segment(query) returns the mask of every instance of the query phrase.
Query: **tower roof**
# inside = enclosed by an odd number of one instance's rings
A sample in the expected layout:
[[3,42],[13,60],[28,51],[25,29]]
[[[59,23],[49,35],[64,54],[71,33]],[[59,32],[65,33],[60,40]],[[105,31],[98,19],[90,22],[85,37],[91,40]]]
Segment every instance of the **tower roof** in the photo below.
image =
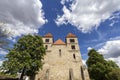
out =
[[47,33],[47,34],[42,37],[52,37],[54,36],[50,33]]
[[53,44],[58,45],[65,45],[66,43],[60,39],[58,39],[58,40],[53,43]]
[[76,35],[75,35],[71,33],[67,33],[69,34],[65,37],[68,38],[76,38]]

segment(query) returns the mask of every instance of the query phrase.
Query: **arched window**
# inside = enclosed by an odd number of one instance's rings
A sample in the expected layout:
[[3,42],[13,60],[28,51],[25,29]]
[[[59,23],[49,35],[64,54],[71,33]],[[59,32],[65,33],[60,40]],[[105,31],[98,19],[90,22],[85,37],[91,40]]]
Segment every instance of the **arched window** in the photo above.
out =
[[71,49],[75,50],[73,49],[75,49],[75,45],[71,45]]
[[84,70],[82,66],[80,67],[81,71],[82,80],[85,80],[84,74]]
[[76,59],[76,55],[74,54],[73,53],[73,58]]
[[75,43],[75,40],[74,39],[70,39],[70,43]]
[[49,69],[46,70],[46,76],[45,74],[46,80],[49,80]]
[[48,45],[45,45],[45,49],[47,50],[48,49]]
[[74,80],[73,69],[71,67],[69,70],[69,80]]
[[59,49],[59,55],[61,58],[61,49]]
[[46,41],[48,44],[49,40],[50,39],[45,39],[45,43]]

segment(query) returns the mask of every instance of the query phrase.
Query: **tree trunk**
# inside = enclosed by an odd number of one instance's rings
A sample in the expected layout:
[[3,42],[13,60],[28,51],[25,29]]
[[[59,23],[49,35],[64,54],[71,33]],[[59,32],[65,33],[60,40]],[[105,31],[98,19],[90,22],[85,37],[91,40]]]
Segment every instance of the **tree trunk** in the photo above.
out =
[[31,75],[33,76],[30,76],[30,80],[35,80],[35,74]]
[[19,80],[23,80],[23,77],[25,73],[26,67],[23,68],[23,69]]

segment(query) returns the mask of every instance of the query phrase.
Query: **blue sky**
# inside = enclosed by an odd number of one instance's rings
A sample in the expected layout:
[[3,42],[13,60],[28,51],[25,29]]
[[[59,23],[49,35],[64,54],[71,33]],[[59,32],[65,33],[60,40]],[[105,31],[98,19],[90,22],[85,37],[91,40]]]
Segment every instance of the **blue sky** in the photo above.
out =
[[[119,6],[120,0],[114,1],[116,0],[108,0],[110,1],[104,0],[92,0],[94,1],[88,0],[39,0],[41,1],[37,0],[31,1],[33,0],[28,1],[24,0],[18,1],[13,1],[13,3],[7,0],[3,0],[5,1],[0,1],[0,30],[1,34],[7,35],[6,39],[8,39],[10,43],[9,45],[12,46],[16,41],[18,39],[22,36],[20,35],[32,34],[36,33],[43,36],[44,35],[48,33],[52,33],[54,37],[54,41],[60,38],[64,41],[67,34],[70,32],[74,34],[78,37],[80,47],[83,60],[87,60],[87,54],[89,49],[94,48],[99,52],[104,55],[104,56],[107,60],[111,60],[115,61],[120,67],[120,53],[119,55],[120,49],[120,4]],[[3,61],[3,57],[7,54],[3,48],[0,48],[0,59],[1,63]]]

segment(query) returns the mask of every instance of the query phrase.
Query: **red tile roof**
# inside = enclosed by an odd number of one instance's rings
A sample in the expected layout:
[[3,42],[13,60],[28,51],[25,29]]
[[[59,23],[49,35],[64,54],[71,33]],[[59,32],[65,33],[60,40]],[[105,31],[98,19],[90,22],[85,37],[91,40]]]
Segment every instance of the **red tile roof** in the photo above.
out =
[[76,35],[75,35],[71,33],[67,33],[69,34],[65,37],[70,38],[76,38]]
[[64,45],[67,44],[60,39],[57,40],[57,41],[52,44],[57,45]]
[[54,36],[50,33],[47,34],[42,37],[52,37]]

